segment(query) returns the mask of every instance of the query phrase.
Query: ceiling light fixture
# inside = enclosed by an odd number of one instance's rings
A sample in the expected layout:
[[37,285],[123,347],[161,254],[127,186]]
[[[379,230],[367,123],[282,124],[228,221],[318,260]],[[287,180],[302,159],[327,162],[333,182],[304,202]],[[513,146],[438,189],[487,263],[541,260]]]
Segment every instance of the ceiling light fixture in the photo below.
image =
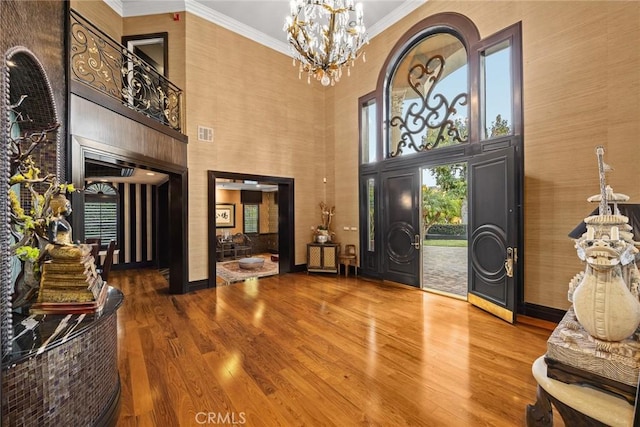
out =
[[348,75],[357,58],[362,55],[364,61],[364,53],[359,52],[361,48],[368,40],[364,23],[362,3],[354,4],[354,0],[290,0],[290,16],[287,16],[284,28],[294,57],[293,64],[299,61],[299,78],[305,71],[308,75],[308,84],[313,76],[325,86],[332,85],[339,81],[342,74],[342,68],[346,66]]

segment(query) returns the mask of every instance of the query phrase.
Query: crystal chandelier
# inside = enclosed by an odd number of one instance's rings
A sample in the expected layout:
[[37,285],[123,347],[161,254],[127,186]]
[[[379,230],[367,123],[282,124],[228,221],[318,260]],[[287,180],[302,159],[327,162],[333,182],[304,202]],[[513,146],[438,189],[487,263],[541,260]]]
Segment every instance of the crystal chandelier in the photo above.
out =
[[342,74],[342,67],[346,67],[349,75],[349,67],[353,65],[360,54],[359,50],[368,41],[363,20],[363,11],[361,3],[354,5],[354,0],[290,0],[290,16],[287,16],[284,28],[292,50],[294,67],[299,60],[299,78],[303,72],[307,72],[309,84],[312,75],[325,86],[334,85],[340,78]]

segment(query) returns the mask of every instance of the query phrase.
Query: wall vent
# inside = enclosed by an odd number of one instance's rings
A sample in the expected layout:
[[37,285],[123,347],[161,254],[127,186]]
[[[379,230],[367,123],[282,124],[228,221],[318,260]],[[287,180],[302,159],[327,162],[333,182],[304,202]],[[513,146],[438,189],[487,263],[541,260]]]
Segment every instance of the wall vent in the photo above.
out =
[[213,142],[213,128],[206,127],[202,126],[198,126],[198,140],[200,141],[209,142]]

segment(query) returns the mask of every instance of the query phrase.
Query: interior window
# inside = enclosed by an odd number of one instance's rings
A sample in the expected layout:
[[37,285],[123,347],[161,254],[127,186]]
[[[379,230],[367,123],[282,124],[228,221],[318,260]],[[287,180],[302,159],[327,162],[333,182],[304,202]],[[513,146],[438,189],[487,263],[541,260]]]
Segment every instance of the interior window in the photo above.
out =
[[100,239],[102,248],[106,248],[111,240],[117,241],[118,231],[118,206],[119,200],[117,191],[111,184],[101,182],[87,185],[84,192],[85,196],[85,239],[90,238],[95,238]]
[[437,33],[426,37],[415,44],[403,55],[395,67],[387,95],[389,122],[387,156],[394,157],[428,150],[450,145],[468,142],[468,77],[467,54],[465,47],[458,38],[448,33]]
[[243,213],[244,220],[244,224],[243,228],[245,233],[259,233],[259,204],[244,204],[243,207],[244,215]]

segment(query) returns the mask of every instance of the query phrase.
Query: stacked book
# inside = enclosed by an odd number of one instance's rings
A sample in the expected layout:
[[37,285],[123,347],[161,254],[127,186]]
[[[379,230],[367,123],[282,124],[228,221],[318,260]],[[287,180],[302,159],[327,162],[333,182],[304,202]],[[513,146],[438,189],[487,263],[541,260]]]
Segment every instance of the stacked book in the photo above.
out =
[[69,251],[75,255],[69,257],[63,256],[53,258],[44,262],[42,268],[40,287],[37,300],[31,307],[31,312],[36,314],[73,313],[90,313],[100,311],[106,298],[107,287],[96,270],[94,258],[91,254],[90,245],[79,245],[75,251]]

